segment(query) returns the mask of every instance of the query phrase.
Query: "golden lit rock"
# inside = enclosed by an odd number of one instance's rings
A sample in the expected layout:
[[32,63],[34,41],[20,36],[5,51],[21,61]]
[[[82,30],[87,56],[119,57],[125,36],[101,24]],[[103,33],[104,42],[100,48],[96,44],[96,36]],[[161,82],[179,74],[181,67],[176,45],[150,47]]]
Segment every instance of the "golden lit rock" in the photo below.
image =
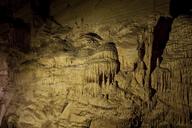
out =
[[[27,0],[19,0],[14,3],[10,1],[4,2],[0,2],[0,10],[6,11],[0,17],[0,25],[2,29],[0,35],[0,127],[5,128],[147,128],[158,127],[167,128],[184,127],[188,128],[192,127],[192,78],[191,74],[192,70],[191,66],[192,62],[191,56],[192,50],[192,23],[191,10],[188,5],[185,8],[175,0],[171,1],[159,0],[145,0],[142,2],[138,0],[129,0],[115,1],[103,0],[88,1],[72,0],[60,1],[62,0],[47,1],[35,0],[30,2]],[[14,14],[8,11],[14,9]],[[167,11],[170,5],[170,12]]]

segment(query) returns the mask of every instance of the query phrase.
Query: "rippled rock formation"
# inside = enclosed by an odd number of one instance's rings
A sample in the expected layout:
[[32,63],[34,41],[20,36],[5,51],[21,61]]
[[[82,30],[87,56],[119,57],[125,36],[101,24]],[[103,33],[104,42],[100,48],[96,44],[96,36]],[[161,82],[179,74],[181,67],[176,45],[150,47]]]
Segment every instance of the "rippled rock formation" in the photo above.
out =
[[[191,16],[180,16],[175,18],[168,16],[161,16],[157,14],[146,16],[151,11],[147,10],[145,16],[139,17],[143,13],[144,7],[139,11],[138,17],[134,17],[135,12],[127,12],[119,16],[121,12],[118,8],[123,8],[122,11],[127,9],[127,4],[125,0],[125,4],[118,7],[114,10],[98,24],[92,24],[90,19],[90,24],[86,23],[83,18],[71,26],[58,23],[57,21],[63,21],[59,13],[56,20],[48,14],[43,17],[36,12],[33,21],[30,25],[23,20],[12,17],[11,22],[0,24],[4,30],[0,30],[0,122],[2,128],[142,128],[163,127],[161,128],[183,127],[190,128],[192,124],[192,114],[191,63],[192,20]],[[122,18],[117,21],[113,21],[114,24],[108,24],[110,15]],[[132,7],[135,9],[140,7],[140,1],[136,0],[131,3],[139,7]],[[91,4],[90,2],[80,4],[77,10],[82,8]],[[96,7],[103,8],[99,4],[107,1],[99,1]],[[54,11],[59,11],[63,4]],[[153,4],[143,3],[149,7]],[[128,20],[124,17],[131,14]],[[71,6],[77,6],[75,1]],[[97,16],[102,15],[98,10]],[[156,3],[159,5],[162,1]],[[59,0],[55,4],[58,2],[64,3]]]
[[192,100],[191,97],[192,93],[191,86],[191,56],[192,26],[192,18],[189,16],[180,16],[174,20],[168,42],[166,46],[162,56],[163,60],[158,59],[157,66],[155,70],[152,75],[152,84],[153,88],[157,91],[157,97],[164,105],[164,110],[161,110],[161,116],[158,116],[159,119],[155,119],[155,125],[161,124],[166,126],[179,127],[190,127],[191,123],[191,108],[192,108],[191,104]]
[[[98,35],[88,33],[80,36],[80,40],[84,39],[83,44],[75,45],[69,40],[62,41],[60,38],[48,38],[51,40],[46,40],[49,32],[44,33],[44,28],[39,32],[44,34],[43,35],[34,37],[32,48],[32,52],[25,54],[17,53],[16,51],[17,56],[13,56],[10,60],[12,69],[14,75],[15,95],[10,106],[8,113],[8,124],[16,124],[17,127],[47,127],[53,128],[56,127],[90,127],[92,120],[103,119],[113,120],[116,122],[123,123],[122,120],[128,120],[132,118],[136,118],[139,113],[135,113],[136,108],[141,104],[141,100],[130,93],[127,93],[127,90],[122,89],[116,80],[116,76],[120,70],[120,65],[117,47],[115,43],[110,42],[106,42]],[[44,45],[35,45],[41,37],[41,44],[44,40]],[[135,103],[136,100],[139,103]]]

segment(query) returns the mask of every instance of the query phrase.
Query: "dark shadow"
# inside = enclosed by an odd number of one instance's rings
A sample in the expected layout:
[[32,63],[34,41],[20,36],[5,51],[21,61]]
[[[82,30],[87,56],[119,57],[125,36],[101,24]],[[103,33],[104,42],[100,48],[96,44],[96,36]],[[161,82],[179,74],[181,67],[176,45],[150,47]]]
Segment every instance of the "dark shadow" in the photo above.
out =
[[149,97],[151,101],[152,99],[156,93],[158,91],[154,90],[156,89],[150,88],[150,93]]
[[9,36],[9,44],[11,48],[15,48],[23,52],[29,52],[30,50],[31,34],[30,28],[30,24],[25,23],[22,19],[16,18],[12,20],[11,25],[13,27],[10,27]]
[[103,78],[103,74],[100,74],[99,77],[99,85],[102,86]]
[[6,47],[17,49],[23,52],[29,52],[30,50],[31,35],[30,28],[30,24],[25,23],[24,20],[20,19],[21,18],[16,18],[13,16],[13,12],[9,8],[5,6],[1,6],[0,9],[0,25],[3,24],[7,24],[7,30],[4,34],[3,36],[5,36],[8,43]]
[[50,8],[51,0],[30,0],[32,12],[33,12],[33,15],[39,16],[44,20],[45,20],[50,17]]
[[10,21],[12,16],[13,16],[13,14],[11,10],[3,6],[0,6],[0,23]]
[[157,24],[154,29],[154,34],[153,32],[154,36],[153,46],[151,65],[151,73],[152,73],[154,69],[155,69],[157,64],[156,65],[157,58],[158,58],[162,59],[162,55],[166,45],[169,39],[169,34],[171,30],[171,27],[173,19],[168,17],[160,17],[157,23]]
[[191,2],[192,2],[191,0],[171,0],[170,3],[170,13],[174,18],[180,15],[184,15],[182,14],[187,15],[192,15],[192,6]]

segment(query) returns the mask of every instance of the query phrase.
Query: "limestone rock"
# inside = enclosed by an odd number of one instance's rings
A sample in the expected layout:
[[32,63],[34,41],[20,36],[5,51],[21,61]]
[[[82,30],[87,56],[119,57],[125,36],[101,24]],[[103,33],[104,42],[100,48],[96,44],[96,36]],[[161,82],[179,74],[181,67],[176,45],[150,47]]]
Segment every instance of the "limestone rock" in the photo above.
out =
[[[125,10],[127,4],[124,0],[125,4],[111,11],[117,12],[115,17],[127,17],[117,21],[107,20],[108,15],[98,24],[87,24],[82,17],[80,23],[77,20],[72,26],[59,24],[53,17],[42,18],[38,16],[34,16],[36,27],[34,24],[30,27],[31,33],[23,28],[18,30],[16,27],[10,28],[8,24],[3,24],[5,31],[0,31],[0,44],[2,52],[0,55],[0,121],[2,127],[31,128],[119,128],[174,127],[191,127],[192,113],[191,64],[191,56],[192,24],[191,16],[180,16],[174,19],[157,15],[153,15],[142,17],[130,16],[130,18],[125,15],[134,14],[133,12],[127,12],[121,16],[117,16],[121,10],[116,9],[123,7],[122,10]],[[95,6],[100,8],[104,7],[99,4],[107,1],[100,1]],[[167,24],[171,23],[172,27],[170,34]],[[23,51],[26,47],[20,42],[27,43],[27,51]],[[139,1],[134,0],[132,5],[138,5]],[[9,47],[10,43],[12,45],[18,47]],[[76,1],[71,5],[76,6]],[[80,5],[80,10],[84,4]],[[145,5],[149,5],[146,1]]]

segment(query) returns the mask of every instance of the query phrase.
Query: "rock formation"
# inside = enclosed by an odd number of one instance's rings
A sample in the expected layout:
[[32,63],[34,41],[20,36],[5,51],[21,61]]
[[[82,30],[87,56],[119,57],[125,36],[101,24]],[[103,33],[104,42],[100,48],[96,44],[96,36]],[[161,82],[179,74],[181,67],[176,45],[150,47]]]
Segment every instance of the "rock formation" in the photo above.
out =
[[153,87],[157,92],[158,99],[163,102],[166,107],[164,108],[167,109],[166,115],[164,115],[163,119],[159,120],[163,122],[172,125],[172,127],[190,127],[191,121],[191,95],[191,74],[190,76],[191,68],[191,42],[192,38],[191,33],[192,35],[191,28],[192,26],[191,17],[185,16],[179,16],[181,17],[176,18],[173,23],[172,25],[172,29],[170,34],[168,43],[167,43],[164,51],[162,56],[163,60],[161,61],[158,57],[158,65],[152,75],[152,85]]
[[[184,127],[188,128],[192,127],[192,96],[191,55],[192,27],[192,18],[189,14],[176,17],[164,16],[157,14],[145,16],[142,21],[139,17],[123,21],[117,21],[113,25],[104,23],[96,24],[88,24],[82,19],[71,26],[58,23],[58,21],[49,15],[49,10],[46,5],[46,15],[42,12],[38,12],[38,2],[32,4],[35,12],[32,23],[28,23],[24,20],[9,15],[9,20],[0,22],[0,26],[4,28],[0,33],[0,126],[3,128],[157,128],[155,127],[166,128]],[[72,5],[67,5],[68,8]],[[135,4],[139,1],[136,0]]]

